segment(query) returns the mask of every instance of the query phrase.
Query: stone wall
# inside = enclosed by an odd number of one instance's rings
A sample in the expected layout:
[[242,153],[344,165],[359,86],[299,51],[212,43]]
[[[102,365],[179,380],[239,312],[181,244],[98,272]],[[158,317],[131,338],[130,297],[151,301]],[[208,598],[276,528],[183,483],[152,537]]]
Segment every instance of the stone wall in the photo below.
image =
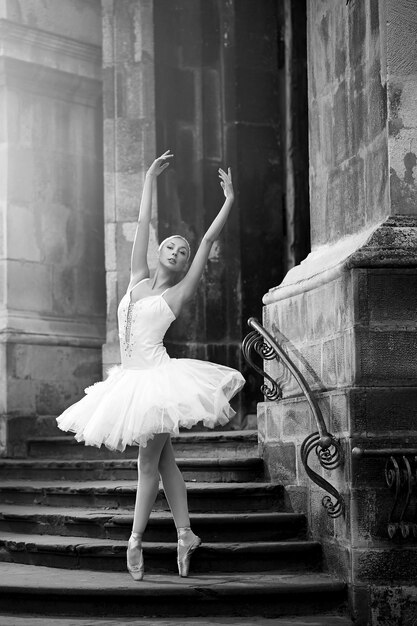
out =
[[414,413],[417,389],[415,382],[416,324],[415,287],[417,264],[413,142],[417,138],[412,94],[417,80],[414,65],[415,45],[410,55],[397,36],[402,27],[406,40],[417,17],[417,8],[404,1],[331,2],[314,0],[308,4],[308,25],[310,186],[312,253],[289,272],[282,283],[264,296],[264,325],[281,341],[314,390],[330,432],[340,440],[345,454],[343,467],[327,473],[313,459],[311,467],[329,481],[344,495],[345,515],[332,521],[321,504],[324,493],[306,477],[299,454],[302,440],[316,428],[306,402],[293,380],[275,364],[267,364],[267,371],[283,382],[283,399],[277,403],[262,403],[259,408],[260,442],[272,480],[283,481],[288,487],[288,498],[294,509],[307,511],[313,536],[321,540],[329,569],[348,581],[352,614],[358,624],[393,625],[413,622],[417,616],[417,600],[414,585],[417,550],[414,537],[389,539],[387,525],[393,498],[384,480],[384,459],[352,459],[352,448],[383,448],[416,446],[417,434]]
[[[276,299],[265,307],[263,323],[270,333],[278,339],[319,399],[320,408],[330,431],[343,442],[345,449],[349,442],[348,409],[350,388],[355,382],[353,333],[355,324],[352,275],[345,279],[339,276],[328,282],[323,282],[313,289],[295,294],[282,300]],[[294,509],[299,510],[309,509],[312,517],[321,514],[321,498],[324,494],[318,489],[316,493],[306,475],[301,460],[300,447],[307,435],[317,430],[310,408],[296,381],[283,366],[275,362],[266,363],[266,371],[275,380],[281,381],[284,398],[277,403],[264,402],[260,405],[258,413],[261,443],[265,450],[270,477],[274,481],[283,481],[288,487],[287,492]],[[349,491],[345,476],[339,471],[339,487],[344,494]],[[322,534],[312,519],[315,532]]]
[[392,207],[396,214],[415,215],[417,210],[417,201],[414,169],[417,165],[416,148],[417,112],[416,108],[417,88],[416,80],[417,70],[417,47],[415,41],[415,35],[417,27],[417,14],[414,3],[389,0],[386,7],[386,17],[389,27],[387,34],[387,67],[389,75],[388,101],[389,105],[389,142],[390,190]]
[[23,435],[38,434],[51,423],[46,417],[57,415],[83,394],[83,388],[100,378],[100,349],[104,336],[104,293],[102,191],[101,161],[102,157],[99,2],[62,2],[58,11],[56,2],[18,1],[2,2],[0,12],[0,38],[2,43],[0,58],[0,153],[2,177],[0,183],[1,239],[0,325],[1,381],[0,388],[1,454],[24,454]]
[[[106,343],[103,349],[103,376],[111,365],[120,363],[120,354],[117,321],[117,307],[128,285],[130,272],[130,256],[138,217],[141,194],[146,171],[156,156],[155,139],[154,64],[153,0],[102,0],[104,136],[105,242],[107,310]],[[148,259],[151,270],[156,267],[157,237],[157,215],[155,202],[151,227],[151,240]]]
[[349,7],[341,1],[326,0],[320,3],[308,2],[308,33],[310,54],[308,71],[310,136],[310,193],[314,216],[312,223],[312,240],[314,246],[336,241],[343,235],[353,234],[380,221],[387,213],[389,185],[387,154],[387,101],[385,57],[385,39],[381,38],[380,26],[384,20],[384,15],[380,16],[380,8],[386,3],[376,0],[351,3]]

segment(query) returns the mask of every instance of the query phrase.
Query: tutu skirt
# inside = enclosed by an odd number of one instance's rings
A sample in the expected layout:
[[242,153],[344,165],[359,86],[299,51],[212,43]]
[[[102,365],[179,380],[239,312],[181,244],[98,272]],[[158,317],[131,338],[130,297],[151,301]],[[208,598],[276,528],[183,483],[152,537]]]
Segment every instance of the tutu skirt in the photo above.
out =
[[57,424],[61,430],[75,432],[75,439],[86,444],[99,447],[104,444],[108,449],[122,451],[129,445],[146,446],[147,441],[159,433],[179,434],[179,427],[190,428],[199,422],[211,428],[218,424],[224,425],[236,414],[228,402],[244,385],[245,380],[237,370],[213,363],[192,359],[178,359],[170,358],[163,365],[148,369],[127,369],[120,365],[110,368],[107,379],[84,389],[86,395],[57,418]]

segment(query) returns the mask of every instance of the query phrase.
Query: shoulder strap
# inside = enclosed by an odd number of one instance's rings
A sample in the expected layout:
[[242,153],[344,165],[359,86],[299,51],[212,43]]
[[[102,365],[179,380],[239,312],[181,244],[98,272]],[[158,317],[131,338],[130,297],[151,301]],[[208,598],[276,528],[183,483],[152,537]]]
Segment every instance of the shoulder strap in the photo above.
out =
[[161,296],[162,296],[171,288],[169,287],[163,291],[160,295]]
[[128,287],[127,292],[128,293],[129,293],[137,286],[146,280],[149,280],[149,277],[147,277],[141,280],[137,283],[136,283],[129,289]]

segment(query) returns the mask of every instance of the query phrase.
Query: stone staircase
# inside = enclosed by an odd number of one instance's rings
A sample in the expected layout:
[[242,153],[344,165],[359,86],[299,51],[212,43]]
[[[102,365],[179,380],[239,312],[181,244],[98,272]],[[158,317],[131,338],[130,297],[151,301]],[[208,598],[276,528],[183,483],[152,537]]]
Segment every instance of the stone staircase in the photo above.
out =
[[132,580],[126,570],[126,544],[132,525],[137,473],[136,465],[137,447],[130,448],[121,454],[78,444],[71,435],[29,439],[27,459],[0,459],[0,613],[52,615],[133,616],[213,616],[220,615],[261,616],[343,614],[346,598],[345,584],[322,572],[321,545],[308,539],[305,516],[287,511],[284,487],[264,481],[262,460],[258,456],[256,431],[185,432],[173,440],[180,467],[187,482],[189,505],[193,530],[202,537],[203,545],[193,556],[189,578],[181,580],[176,571],[176,532],[166,501],[161,489],[144,539],[145,579],[139,583]]

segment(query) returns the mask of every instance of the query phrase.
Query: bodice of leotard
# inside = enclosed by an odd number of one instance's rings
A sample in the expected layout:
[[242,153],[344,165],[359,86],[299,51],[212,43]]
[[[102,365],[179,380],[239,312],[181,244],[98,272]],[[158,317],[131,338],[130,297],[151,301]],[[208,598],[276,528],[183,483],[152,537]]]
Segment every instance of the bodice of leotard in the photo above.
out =
[[144,369],[157,367],[168,361],[169,357],[163,344],[163,339],[168,328],[175,319],[175,315],[170,308],[163,295],[147,296],[135,302],[131,302],[131,295],[128,291],[120,302],[118,309],[118,323],[122,365],[127,368]]

